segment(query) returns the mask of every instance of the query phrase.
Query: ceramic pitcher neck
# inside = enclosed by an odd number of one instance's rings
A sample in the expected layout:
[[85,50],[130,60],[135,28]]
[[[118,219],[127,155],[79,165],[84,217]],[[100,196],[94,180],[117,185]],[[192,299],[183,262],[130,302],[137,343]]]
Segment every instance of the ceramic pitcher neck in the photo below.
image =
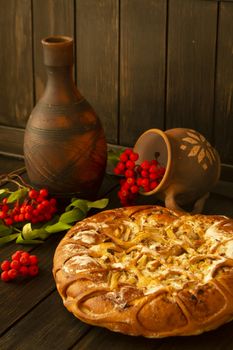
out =
[[44,94],[42,98],[44,101],[53,104],[59,104],[63,103],[67,104],[69,103],[73,103],[82,98],[82,97],[74,83],[72,66],[61,66],[57,67],[51,66],[46,66],[47,74],[47,82]]

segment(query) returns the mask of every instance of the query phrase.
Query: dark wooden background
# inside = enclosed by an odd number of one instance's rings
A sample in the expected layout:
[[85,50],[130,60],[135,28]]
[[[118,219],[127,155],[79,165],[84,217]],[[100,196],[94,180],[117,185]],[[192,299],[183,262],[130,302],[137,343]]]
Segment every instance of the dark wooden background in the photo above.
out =
[[42,57],[41,39],[51,34],[72,36],[75,40],[75,75],[77,84],[81,92],[94,107],[101,119],[109,143],[132,146],[140,134],[148,128],[190,127],[200,131],[214,144],[220,153],[222,163],[226,164],[231,175],[233,167],[233,1],[200,0],[0,0],[0,153],[23,154],[23,130],[33,107],[43,92],[46,80]]

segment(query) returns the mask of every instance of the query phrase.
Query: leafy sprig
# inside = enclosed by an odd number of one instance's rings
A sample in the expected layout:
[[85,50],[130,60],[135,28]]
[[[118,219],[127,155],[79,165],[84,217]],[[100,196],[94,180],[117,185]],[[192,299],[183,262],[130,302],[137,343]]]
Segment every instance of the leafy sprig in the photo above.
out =
[[[19,244],[40,244],[51,235],[70,229],[74,223],[83,219],[86,217],[90,209],[94,208],[99,209],[103,209],[107,206],[108,202],[106,198],[95,201],[90,201],[76,198],[72,198],[70,203],[62,214],[56,216],[48,222],[41,224],[37,224],[27,223],[22,226],[22,224],[9,226],[5,225],[3,220],[0,220],[0,246],[15,240]],[[0,199],[7,197],[7,203],[11,203],[18,202],[24,199],[30,188],[21,185],[16,191],[12,192],[8,189],[0,189]]]

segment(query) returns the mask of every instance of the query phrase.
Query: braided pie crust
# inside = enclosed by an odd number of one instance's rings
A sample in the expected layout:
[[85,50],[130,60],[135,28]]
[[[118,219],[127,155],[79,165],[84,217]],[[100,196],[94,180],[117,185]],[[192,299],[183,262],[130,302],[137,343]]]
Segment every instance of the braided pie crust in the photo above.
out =
[[60,242],[55,252],[53,272],[58,291],[66,308],[82,321],[94,325],[105,327],[113,331],[156,338],[170,336],[199,334],[217,327],[233,319],[233,220],[223,216],[192,215],[167,209],[159,206],[135,206],[104,211],[77,223]]

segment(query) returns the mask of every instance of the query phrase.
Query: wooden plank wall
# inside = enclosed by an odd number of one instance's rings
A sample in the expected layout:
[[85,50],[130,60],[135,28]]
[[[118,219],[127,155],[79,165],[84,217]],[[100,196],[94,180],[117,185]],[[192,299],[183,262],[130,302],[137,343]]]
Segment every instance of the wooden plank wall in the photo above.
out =
[[0,0],[0,41],[2,46],[0,52],[0,152],[22,154],[23,150],[23,130],[33,107],[43,92],[46,82],[40,40],[44,37],[55,34],[69,35],[75,38],[75,79],[80,90],[93,106],[102,120],[108,143],[132,146],[140,134],[148,128],[158,128],[189,127],[198,130],[206,136],[219,150],[222,162],[233,168],[233,0],[45,0]]

